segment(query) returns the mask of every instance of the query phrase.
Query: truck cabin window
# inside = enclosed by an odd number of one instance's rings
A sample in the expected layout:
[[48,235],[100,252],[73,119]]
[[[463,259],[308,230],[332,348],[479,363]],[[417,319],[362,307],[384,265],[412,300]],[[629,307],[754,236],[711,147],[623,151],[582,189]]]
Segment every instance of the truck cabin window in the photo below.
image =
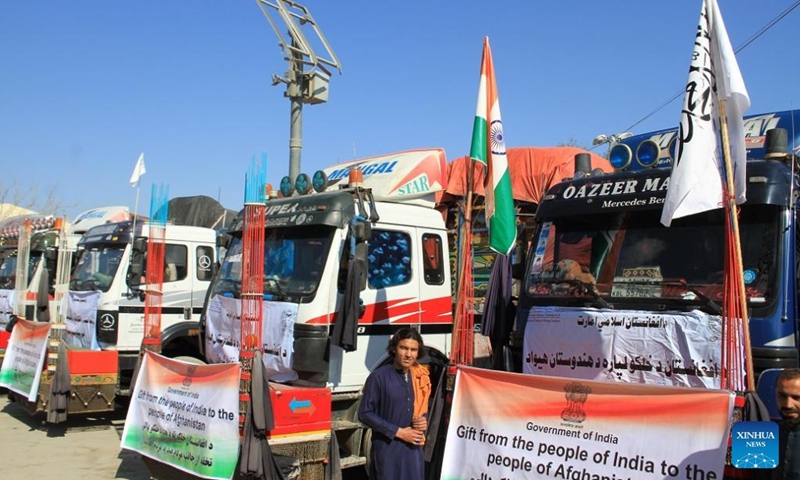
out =
[[[320,283],[331,245],[334,231],[333,227],[321,226],[308,226],[301,228],[270,228],[266,230],[264,253],[263,294],[273,295],[276,300],[298,300],[306,303],[313,298]],[[243,241],[240,235],[233,237],[213,287],[213,294],[239,298],[241,293]]]
[[15,253],[14,255],[9,255],[2,259],[2,263],[0,263],[0,289],[14,289],[15,285],[16,267],[17,258]]
[[411,259],[410,239],[409,235],[403,232],[379,230],[373,230],[368,246],[368,282],[369,288],[378,289],[404,284],[409,282],[411,278]]
[[[17,253],[15,252],[5,257],[0,265],[0,289],[14,289],[16,285]],[[32,251],[29,256],[27,277],[29,285],[42,257],[42,252]]]
[[82,250],[78,254],[69,289],[73,291],[88,291],[99,290],[107,293],[120,265],[120,261],[124,252],[125,244],[116,245],[88,245]]
[[[612,301],[617,308],[624,308],[625,302],[644,301],[669,301],[671,307],[696,306],[704,296],[718,303],[723,299],[723,279],[725,252],[724,217],[721,209],[674,220],[670,228],[660,224],[660,210],[610,213],[585,217],[563,217],[543,220],[533,241],[526,282],[526,294],[532,297],[586,298],[598,295]],[[755,306],[769,302],[774,294],[777,277],[777,253],[779,248],[780,208],[766,205],[745,205],[741,212],[740,223],[746,292],[749,302]]]

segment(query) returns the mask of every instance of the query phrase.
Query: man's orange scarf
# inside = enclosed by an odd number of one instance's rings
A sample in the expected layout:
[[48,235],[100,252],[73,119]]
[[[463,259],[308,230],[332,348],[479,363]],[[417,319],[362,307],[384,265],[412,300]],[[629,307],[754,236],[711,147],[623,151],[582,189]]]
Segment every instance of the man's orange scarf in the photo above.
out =
[[[417,363],[409,368],[412,379],[412,385],[414,392],[414,405],[413,414],[415,417],[425,415],[428,411],[428,405],[431,392],[431,383],[428,368]],[[424,439],[420,444],[425,444]]]

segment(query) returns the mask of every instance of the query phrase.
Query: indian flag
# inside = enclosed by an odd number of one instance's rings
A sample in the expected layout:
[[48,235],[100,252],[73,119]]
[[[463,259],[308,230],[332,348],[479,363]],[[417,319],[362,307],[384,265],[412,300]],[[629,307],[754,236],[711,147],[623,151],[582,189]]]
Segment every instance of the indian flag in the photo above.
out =
[[516,240],[515,212],[507,160],[504,134],[491,52],[487,36],[484,40],[477,109],[474,123],[470,155],[471,159],[482,162],[486,166],[485,188],[486,192],[485,205],[486,222],[489,229],[490,249],[502,254],[509,254]]

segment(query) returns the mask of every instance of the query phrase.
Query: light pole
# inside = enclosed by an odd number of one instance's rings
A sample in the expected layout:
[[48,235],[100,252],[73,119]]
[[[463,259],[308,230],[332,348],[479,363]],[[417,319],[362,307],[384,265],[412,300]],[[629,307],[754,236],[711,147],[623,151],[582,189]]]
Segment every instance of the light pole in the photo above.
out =
[[[285,96],[290,99],[290,105],[289,177],[293,183],[300,172],[302,142],[302,108],[304,103],[314,104],[328,102],[328,86],[331,74],[327,67],[336,68],[341,75],[341,66],[335,54],[307,8],[290,0],[255,0],[277,35],[289,67],[284,77],[273,75],[272,86],[282,83],[286,84]],[[315,53],[310,43],[303,34],[302,25],[310,25],[314,33],[327,52],[327,58]],[[271,16],[268,8],[278,15],[287,28],[287,39]]]

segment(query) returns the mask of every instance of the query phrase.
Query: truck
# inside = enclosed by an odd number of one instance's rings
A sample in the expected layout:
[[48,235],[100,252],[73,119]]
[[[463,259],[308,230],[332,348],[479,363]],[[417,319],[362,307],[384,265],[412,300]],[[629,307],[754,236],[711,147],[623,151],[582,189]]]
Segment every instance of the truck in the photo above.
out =
[[49,321],[49,304],[51,289],[56,273],[58,242],[64,219],[56,219],[53,215],[27,214],[5,220],[0,231],[0,239],[3,245],[0,257],[0,365],[4,359],[10,336],[10,330],[13,326],[14,319],[18,317],[44,321]]
[[[416,326],[424,336],[430,358],[444,365],[449,354],[452,330],[452,298],[447,249],[447,231],[441,214],[433,208],[445,185],[447,168],[443,149],[409,151],[351,162],[314,173],[313,179],[302,173],[294,183],[284,178],[281,198],[268,198],[266,205],[264,259],[264,329],[277,329],[264,332],[264,362],[272,381],[271,395],[276,414],[276,428],[269,433],[272,451],[301,459],[304,478],[318,478],[327,459],[332,427],[345,454],[341,460],[343,468],[365,464],[365,450],[370,443],[356,417],[360,389],[373,366],[383,358],[391,333],[403,326]],[[210,363],[238,361],[243,222],[232,225],[230,245],[210,290],[202,321],[205,360]],[[361,303],[352,312],[342,311],[343,298],[352,294],[355,287]],[[331,339],[336,328],[350,329],[354,336],[349,343]],[[347,271],[356,264],[362,272],[356,286],[347,283]],[[354,167],[363,172],[363,185],[357,186],[348,177]],[[313,405],[296,414],[298,402]]]
[[[271,381],[270,396],[277,426],[268,435],[273,452],[299,459],[302,479],[321,478],[323,466],[329,461],[328,445],[333,438],[341,449],[341,468],[367,465],[371,432],[359,422],[356,414],[362,386],[370,372],[388,358],[385,350],[391,335],[402,326],[414,326],[423,335],[432,382],[437,383],[447,366],[451,348],[454,304],[449,247],[454,230],[445,221],[454,198],[462,194],[455,187],[447,200],[448,166],[442,149],[423,149],[357,160],[320,170],[312,176],[301,173],[293,183],[287,176],[281,183],[281,194],[266,201],[263,294],[263,359]],[[210,289],[201,320],[204,355],[208,363],[237,362],[241,317],[243,224],[240,220],[231,227],[229,248]],[[357,287],[359,304],[355,312],[346,309],[351,293],[346,274],[356,264],[362,273]],[[338,333],[352,327],[353,337],[343,343]],[[353,174],[354,169],[363,174],[363,183]]]
[[[60,309],[60,300],[66,291],[67,283],[78,241],[85,232],[93,226],[130,217],[127,207],[113,206],[94,208],[77,215],[72,223],[66,222],[65,218],[57,218],[51,215],[29,215],[7,220],[4,235],[7,252],[0,261],[0,288],[4,299],[13,299],[8,304],[8,313],[2,317],[4,330],[11,315],[30,320],[56,322]],[[4,337],[9,333],[4,331],[0,334],[0,352],[4,352],[8,339]],[[19,262],[27,264],[28,270],[17,268]],[[29,220],[29,230],[23,231],[26,227],[25,220]]]
[[[72,254],[76,249],[78,240],[92,226],[123,219],[128,217],[128,207],[101,207],[88,210],[76,216],[71,224],[63,218],[57,218],[51,215],[22,216],[16,223],[30,219],[30,232],[26,235],[19,235],[25,224],[20,224],[17,228],[11,227],[7,235],[13,245],[8,254],[2,260],[1,271],[5,272],[0,280],[5,287],[15,288],[17,281],[24,281],[27,286],[21,287],[24,292],[17,300],[17,315],[30,320],[50,321],[50,307],[48,299],[38,299],[39,291],[48,292],[48,298],[52,301],[57,279],[57,273],[61,267],[68,276],[71,266],[71,255],[66,257],[66,264],[60,265],[59,251],[66,249]],[[16,267],[20,252],[27,250],[29,268],[24,279],[20,274],[25,272],[19,271]],[[19,243],[20,238],[24,239],[25,246]]]
[[[659,221],[670,178],[676,128],[634,136],[610,148],[609,159],[617,171],[606,175],[586,172],[551,187],[536,211],[536,224],[515,323],[524,340],[508,347],[514,351],[514,370],[526,373],[584,379],[634,382],[707,388],[720,388],[719,330],[724,278],[724,214],[721,208],[673,220],[667,229]],[[745,117],[747,156],[747,201],[740,206],[739,223],[753,365],[762,399],[775,417],[777,413],[766,373],[798,365],[797,280],[798,243],[797,200],[797,158],[789,149],[788,127],[800,118],[795,112],[776,112]],[[668,334],[666,325],[682,326]]]
[[[110,411],[117,409],[117,400],[128,396],[143,337],[146,283],[142,283],[146,275],[149,224],[136,217],[119,222],[105,223],[89,228],[80,239],[66,294],[60,306],[64,312],[65,331],[63,337],[66,344],[72,388],[68,411],[70,415]],[[213,228],[176,224],[183,220],[172,218],[165,228],[164,278],[161,315],[162,327],[162,353],[167,356],[197,363],[202,360],[197,348],[198,322],[201,308],[217,262],[219,232]],[[32,413],[47,411],[52,375],[43,375],[36,402],[30,402],[11,392],[12,396]]]

